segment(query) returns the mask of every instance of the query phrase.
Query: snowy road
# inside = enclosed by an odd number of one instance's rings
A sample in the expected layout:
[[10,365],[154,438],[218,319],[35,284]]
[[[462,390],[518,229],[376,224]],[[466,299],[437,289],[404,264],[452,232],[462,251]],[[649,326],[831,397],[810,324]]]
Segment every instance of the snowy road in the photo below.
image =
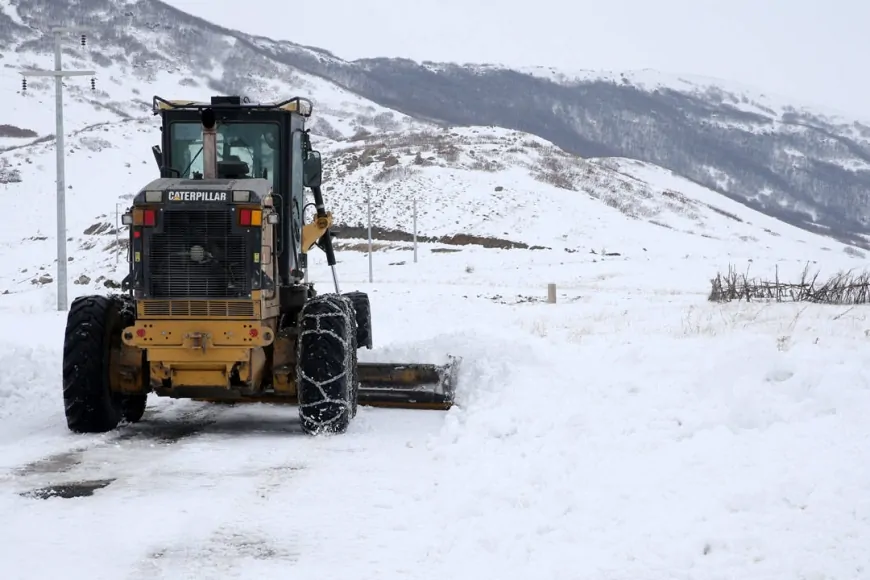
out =
[[[153,399],[142,423],[102,436],[76,436],[65,431],[58,380],[61,320],[53,314],[2,314],[10,331],[0,338],[0,364],[11,376],[0,395],[0,577],[7,579],[286,578],[384,579],[695,579],[870,578],[870,421],[870,356],[867,352],[869,322],[863,310],[790,304],[708,305],[701,294],[616,291],[632,282],[608,276],[597,288],[568,288],[559,307],[527,301],[528,289],[387,285],[372,293],[379,348],[366,357],[437,361],[447,353],[462,355],[460,406],[448,412],[362,409],[350,431],[341,437],[312,438],[301,435],[294,407],[226,406]],[[47,487],[76,497],[45,497]],[[449,312],[450,328],[436,320]]]
[[[10,577],[47,578],[62,570],[68,578],[195,578],[262,577],[264,573],[333,571],[333,577],[354,577],[345,566],[349,559],[378,564],[372,570],[382,570],[393,559],[389,550],[376,550],[379,542],[400,541],[405,531],[391,527],[410,500],[429,491],[432,482],[413,480],[414,447],[425,445],[426,434],[436,432],[440,421],[431,415],[411,417],[392,411],[362,410],[352,435],[315,441],[301,434],[293,408],[229,408],[193,403],[162,404],[141,423],[89,441],[28,463],[8,473],[2,480],[3,562],[27,562]],[[380,417],[377,435],[369,431],[375,417]],[[400,479],[394,478],[397,469],[408,472]]]

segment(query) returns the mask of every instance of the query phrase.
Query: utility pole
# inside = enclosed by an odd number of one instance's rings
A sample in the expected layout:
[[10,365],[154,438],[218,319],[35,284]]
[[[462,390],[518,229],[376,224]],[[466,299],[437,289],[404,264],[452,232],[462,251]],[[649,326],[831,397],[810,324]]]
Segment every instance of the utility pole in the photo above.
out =
[[120,218],[120,203],[116,203],[116,222],[115,226],[116,234],[115,232],[116,254],[116,266],[119,262],[120,252],[120,229],[122,226]]
[[373,262],[372,253],[373,249],[372,238],[372,221],[371,206],[370,189],[367,187],[366,205],[367,203],[368,239],[368,255],[369,277],[369,283],[373,283]]
[[416,193],[413,197],[413,259],[414,263],[417,263],[417,198]]
[[[67,311],[67,282],[66,225],[65,196],[64,147],[63,100],[63,79],[68,77],[87,76],[95,77],[95,71],[86,71],[62,70],[62,35],[76,33],[81,33],[81,45],[86,46],[86,37],[85,33],[90,29],[75,27],[53,27],[51,31],[54,37],[54,71],[26,69],[20,73],[25,77],[55,77],[56,143],[57,167],[56,172],[57,202],[57,307],[58,311]],[[22,82],[22,89],[26,91],[26,78]],[[92,78],[91,89],[95,88]]]

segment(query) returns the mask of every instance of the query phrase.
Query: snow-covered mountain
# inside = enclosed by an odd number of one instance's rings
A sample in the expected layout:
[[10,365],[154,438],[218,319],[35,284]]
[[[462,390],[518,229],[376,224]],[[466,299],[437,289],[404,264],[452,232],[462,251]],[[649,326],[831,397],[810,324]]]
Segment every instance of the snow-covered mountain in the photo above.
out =
[[[156,0],[142,0],[132,3],[115,0],[73,0],[59,4],[48,0],[10,0],[0,14],[0,41],[8,92],[17,84],[15,73],[22,64],[49,65],[49,39],[44,33],[51,24],[86,25],[95,29],[85,52],[70,49],[67,61],[72,66],[74,53],[99,71],[98,86],[102,91],[87,108],[103,109],[103,114],[85,118],[70,112],[73,128],[83,123],[142,114],[153,85],[171,77],[187,92],[245,93],[255,98],[287,92],[312,96],[320,104],[316,131],[331,137],[420,126],[422,120],[455,125],[490,125],[529,132],[583,157],[627,157],[657,164],[781,220],[863,245],[869,222],[864,214],[870,182],[870,127],[860,122],[822,114],[728,83],[699,78],[670,78],[651,71],[622,72],[558,71],[542,68],[515,71],[496,66],[421,63],[400,59],[368,59],[348,62],[320,49],[245,34],[210,24]],[[41,116],[28,121],[41,135],[51,131],[50,100],[41,100]]]
[[818,113],[726,83],[661,75],[654,71],[561,73],[541,68],[522,72],[494,66],[417,63],[394,59],[374,59],[352,63],[354,74],[344,73],[345,85],[372,99],[407,113],[459,124],[490,124],[532,132],[584,157],[617,156],[639,159],[660,165],[777,218],[814,231],[828,232],[845,239],[856,239],[855,234],[867,232],[867,192],[870,185],[870,126],[857,121]]

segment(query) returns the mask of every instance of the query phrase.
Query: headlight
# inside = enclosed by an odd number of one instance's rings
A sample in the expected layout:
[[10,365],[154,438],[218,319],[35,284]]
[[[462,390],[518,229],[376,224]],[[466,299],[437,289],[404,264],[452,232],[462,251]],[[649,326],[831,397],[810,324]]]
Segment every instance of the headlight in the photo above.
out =
[[163,191],[145,191],[145,201],[148,203],[158,203],[162,202],[163,195]]
[[250,201],[251,193],[250,191],[232,191],[232,201],[235,203],[244,203]]

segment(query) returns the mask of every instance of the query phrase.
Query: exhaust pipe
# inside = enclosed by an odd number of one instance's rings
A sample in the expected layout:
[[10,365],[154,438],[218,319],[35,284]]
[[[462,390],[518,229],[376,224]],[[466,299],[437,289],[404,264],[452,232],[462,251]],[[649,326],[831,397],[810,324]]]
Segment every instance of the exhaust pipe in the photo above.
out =
[[216,117],[213,109],[204,109],[201,114],[203,145],[203,179],[217,179],[217,146]]

